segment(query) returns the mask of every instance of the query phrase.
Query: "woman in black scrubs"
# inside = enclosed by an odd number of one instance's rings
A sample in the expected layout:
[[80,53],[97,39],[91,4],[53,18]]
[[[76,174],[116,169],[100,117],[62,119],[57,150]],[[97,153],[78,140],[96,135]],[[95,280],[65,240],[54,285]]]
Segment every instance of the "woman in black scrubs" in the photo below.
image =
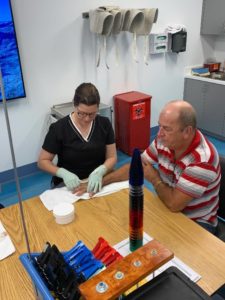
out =
[[[103,176],[107,173],[112,170],[117,160],[114,132],[111,124],[108,118],[98,115],[100,100],[99,92],[93,84],[89,83],[83,83],[76,89],[73,101],[74,105],[74,111],[69,115],[59,120],[51,125],[44,141],[38,160],[38,166],[43,170],[53,175],[52,182],[54,187],[64,183],[70,191],[76,191],[79,187],[82,180],[87,179],[87,191],[90,193],[95,193],[101,190]],[[52,162],[56,154],[58,159],[57,166]]]

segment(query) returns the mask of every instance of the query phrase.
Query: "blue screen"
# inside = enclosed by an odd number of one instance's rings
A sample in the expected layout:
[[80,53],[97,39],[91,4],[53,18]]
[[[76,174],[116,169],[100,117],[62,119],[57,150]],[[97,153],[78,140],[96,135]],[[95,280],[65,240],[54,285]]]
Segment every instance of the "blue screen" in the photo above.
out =
[[[5,94],[6,99],[8,100],[25,97],[25,91],[20,61],[15,29],[14,24],[11,6],[10,0],[0,0],[0,63],[3,79],[4,88]],[[2,101],[2,96],[0,90],[0,101]]]

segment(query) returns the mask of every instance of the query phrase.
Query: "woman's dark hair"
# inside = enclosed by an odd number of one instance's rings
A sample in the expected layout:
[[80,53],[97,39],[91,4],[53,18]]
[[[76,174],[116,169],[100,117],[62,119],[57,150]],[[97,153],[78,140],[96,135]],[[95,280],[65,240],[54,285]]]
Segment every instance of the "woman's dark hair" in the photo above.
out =
[[96,87],[91,83],[83,83],[77,87],[75,91],[75,94],[73,100],[74,106],[78,106],[80,104],[84,104],[88,106],[97,104],[98,107],[100,103],[100,98],[99,93]]

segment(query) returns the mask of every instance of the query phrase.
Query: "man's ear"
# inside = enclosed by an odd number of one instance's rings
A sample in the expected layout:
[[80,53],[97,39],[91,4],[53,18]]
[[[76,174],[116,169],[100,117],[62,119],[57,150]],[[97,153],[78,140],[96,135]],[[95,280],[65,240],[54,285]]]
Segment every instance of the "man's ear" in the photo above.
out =
[[189,135],[192,135],[193,131],[194,130],[192,126],[188,125],[190,126],[185,127],[183,131],[185,139],[187,139],[191,136]]

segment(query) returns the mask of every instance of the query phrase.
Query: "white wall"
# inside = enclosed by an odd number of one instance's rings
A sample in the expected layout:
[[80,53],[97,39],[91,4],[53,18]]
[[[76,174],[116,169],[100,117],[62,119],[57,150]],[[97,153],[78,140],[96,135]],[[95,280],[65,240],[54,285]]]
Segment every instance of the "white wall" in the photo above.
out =
[[[17,166],[22,166],[37,161],[37,157],[45,135],[51,106],[58,103],[71,101],[76,86],[83,82],[93,82],[99,89],[102,102],[112,105],[112,98],[114,94],[135,90],[153,95],[152,104],[151,126],[156,126],[159,112],[162,106],[169,100],[183,97],[183,75],[185,66],[202,63],[204,57],[210,56],[214,49],[214,45],[211,39],[207,40],[200,38],[200,25],[202,0],[145,0],[132,1],[124,0],[112,2],[108,1],[86,0],[81,1],[67,0],[11,0],[16,27],[27,97],[23,99],[8,103],[8,109],[14,146],[16,155]],[[179,54],[172,53],[164,55],[151,56],[149,67],[143,63],[143,38],[138,38],[139,61],[138,65],[132,60],[131,49],[131,33],[121,33],[118,39],[118,43],[120,51],[120,65],[116,67],[115,48],[111,38],[109,42],[108,61],[111,69],[107,70],[102,60],[99,68],[95,67],[96,49],[96,38],[89,30],[89,21],[82,18],[82,12],[88,11],[102,5],[110,4],[118,5],[122,8],[132,8],[157,7],[159,11],[158,21],[153,27],[152,32],[163,31],[168,23],[177,23],[186,25],[188,34],[187,51]],[[11,169],[12,167],[9,145],[2,106],[0,106],[0,125],[1,151],[0,172]]]

